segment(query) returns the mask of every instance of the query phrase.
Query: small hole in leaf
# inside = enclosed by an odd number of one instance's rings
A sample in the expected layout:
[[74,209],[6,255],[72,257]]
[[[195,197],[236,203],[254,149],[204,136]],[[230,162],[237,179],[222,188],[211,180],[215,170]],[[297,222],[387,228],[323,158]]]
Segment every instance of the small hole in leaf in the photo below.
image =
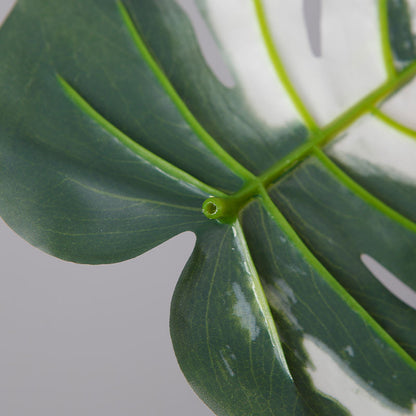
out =
[[4,1],[0,1],[0,27],[6,18],[11,12],[16,3],[17,0],[2,0]]
[[222,53],[208,25],[195,0],[175,0],[176,3],[188,17],[192,26],[202,54],[207,65],[218,80],[227,88],[234,88],[236,83],[233,76],[227,64],[222,55]]
[[397,298],[412,308],[416,310],[416,293],[413,289],[403,282],[390,271],[381,264],[376,260],[367,254],[363,253],[360,257],[363,264],[379,282]]
[[309,41],[310,46],[313,54],[317,57],[322,57],[321,38],[321,27],[322,5],[322,0],[303,0],[303,6],[304,18]]

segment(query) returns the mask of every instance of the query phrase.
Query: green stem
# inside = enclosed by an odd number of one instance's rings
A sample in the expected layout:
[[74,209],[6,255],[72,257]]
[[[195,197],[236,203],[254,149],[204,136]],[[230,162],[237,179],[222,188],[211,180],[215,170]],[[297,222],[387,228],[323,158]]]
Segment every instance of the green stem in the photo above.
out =
[[317,144],[324,144],[355,121],[360,117],[371,110],[381,101],[398,89],[404,85],[416,75],[416,61],[393,78],[389,79],[383,84],[340,116],[323,128],[323,139],[317,139]]
[[382,85],[374,91],[365,97],[355,105],[342,114],[322,129],[322,131],[311,136],[311,140],[298,148],[278,163],[261,175],[260,180],[266,186],[275,180],[282,174],[308,156],[312,152],[315,147],[321,148],[363,115],[373,110],[375,105],[406,83],[416,75],[416,63],[413,63],[393,79],[389,79]]
[[209,198],[204,202],[202,211],[207,218],[212,219],[216,219],[222,222],[228,223],[234,221],[238,213],[241,209],[252,197],[260,194],[262,187],[260,180],[255,180],[250,182],[237,192],[232,195],[224,197],[213,197]]
[[286,172],[298,164],[311,154],[325,145],[360,117],[369,112],[374,110],[375,105],[384,99],[393,92],[405,84],[416,75],[416,63],[413,63],[393,78],[388,80],[378,88],[364,98],[321,130],[311,134],[310,140],[300,146],[262,174],[256,179],[251,181],[239,191],[224,199],[232,199],[233,210],[235,211],[236,203],[240,204],[237,211],[243,207],[251,198],[257,195],[265,188],[275,181]]

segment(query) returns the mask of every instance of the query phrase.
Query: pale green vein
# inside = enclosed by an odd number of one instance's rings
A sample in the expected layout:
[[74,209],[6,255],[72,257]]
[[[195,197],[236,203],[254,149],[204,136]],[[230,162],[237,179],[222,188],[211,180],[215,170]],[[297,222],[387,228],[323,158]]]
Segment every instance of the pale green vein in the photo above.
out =
[[399,73],[393,79],[389,79],[328,124],[321,130],[317,131],[310,136],[310,140],[301,145],[261,174],[258,178],[249,182],[236,193],[227,197],[223,202],[224,208],[229,207],[233,212],[237,212],[252,198],[257,195],[261,187],[266,187],[272,183],[289,170],[296,166],[313,153],[316,148],[321,148],[337,136],[360,117],[369,112],[374,110],[375,106],[399,88],[404,85],[416,75],[416,62],[415,62]]
[[352,179],[344,172],[328,157],[325,154],[322,150],[316,148],[314,151],[315,155],[327,169],[329,171],[347,188],[377,210],[390,218],[405,228],[413,232],[416,232],[416,223],[408,219],[389,206],[385,204],[362,187]]
[[266,14],[261,0],[254,0],[256,12],[264,42],[273,65],[282,83],[290,97],[295,107],[303,119],[308,128],[312,131],[318,131],[319,127],[299,96],[291,81],[282,61],[272,37],[267,20]]
[[64,79],[61,76],[57,75],[58,80],[64,90],[70,98],[84,113],[90,117],[105,130],[134,153],[164,172],[168,175],[180,181],[185,182],[195,187],[209,195],[213,195],[226,196],[223,192],[211,187],[151,152],[140,145],[121,131],[102,116]]
[[360,117],[374,109],[374,106],[385,98],[398,88],[410,80],[416,73],[416,64],[413,64],[393,79],[387,81],[331,122],[320,132],[312,136],[311,140],[300,146],[276,164],[262,174],[259,178],[262,183],[266,186],[274,180],[280,175],[301,161],[311,153],[316,146],[322,147],[344,130]]
[[258,304],[263,314],[268,331],[275,351],[279,358],[281,368],[283,369],[290,379],[293,379],[288,366],[286,360],[272,315],[259,277],[253,261],[241,226],[238,220],[234,225],[235,235],[238,240],[240,249],[244,257],[244,260],[248,266],[255,296]]
[[379,0],[379,22],[381,35],[382,47],[385,68],[387,72],[389,78],[394,78],[396,75],[396,69],[394,65],[394,61],[390,43],[389,30],[388,4],[388,0]]
[[120,200],[127,201],[144,203],[175,208],[183,210],[194,211],[201,211],[200,208],[192,207],[181,205],[168,203],[160,201],[152,200],[141,198],[135,197],[131,197],[110,192],[106,191],[90,186],[71,178],[66,178],[66,180],[75,183],[83,188],[100,195]]
[[357,103],[324,127],[322,137],[316,139],[318,144],[324,144],[347,127],[359,118],[373,109],[375,105],[390,95],[411,80],[416,74],[416,62],[415,62],[399,73],[393,78],[389,79]]
[[392,348],[411,368],[416,370],[416,363],[406,351],[378,324],[368,313],[338,282],[317,259],[302,240],[273,202],[265,189],[261,190],[261,198],[263,205],[268,213],[272,217],[298,250],[301,252],[305,259],[321,276],[352,310],[356,312],[376,334]]
[[416,63],[413,63],[393,78],[388,80],[379,87],[370,93],[324,127],[322,130],[312,134],[309,141],[300,146],[263,173],[258,179],[264,186],[268,185],[288,170],[303,160],[312,153],[315,147],[322,147],[362,116],[373,110],[376,105],[414,77],[416,73]]
[[213,369],[218,386],[221,386],[221,383],[219,382],[216,369],[217,367],[214,362],[213,354],[211,348],[210,338],[209,317],[211,298],[214,285],[214,281],[215,281],[221,256],[223,253],[222,249],[228,232],[230,232],[229,228],[224,234],[218,246],[217,257],[215,263],[207,296],[206,308],[205,313],[205,330],[206,342],[212,370]]
[[378,109],[373,109],[372,113],[376,117],[391,127],[400,132],[414,139],[416,139],[416,131],[398,122],[384,113]]
[[207,148],[221,161],[231,170],[237,175],[246,181],[254,178],[253,174],[240,164],[219,145],[214,139],[200,124],[178,94],[173,86],[147,47],[129,13],[121,0],[117,2],[124,24],[131,36],[134,43],[143,58],[183,117]]
[[[119,235],[124,235],[141,234],[147,232],[153,231],[157,231],[163,229],[158,225],[151,228],[145,229],[143,228],[119,231],[102,231],[94,232],[76,233],[60,231],[56,229],[45,228],[41,226],[36,227],[42,230],[49,233],[71,237],[79,237],[96,236]],[[191,221],[193,222],[174,223],[162,228],[166,230],[170,228],[178,227],[182,227],[190,225],[193,226],[197,224],[204,224],[206,221]],[[156,240],[160,243],[166,242],[165,238],[160,240]]]

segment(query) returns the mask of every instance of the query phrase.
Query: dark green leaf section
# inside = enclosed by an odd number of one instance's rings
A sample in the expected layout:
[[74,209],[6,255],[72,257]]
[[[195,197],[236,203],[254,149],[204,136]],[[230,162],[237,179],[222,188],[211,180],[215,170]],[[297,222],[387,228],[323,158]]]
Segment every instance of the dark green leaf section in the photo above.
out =
[[407,0],[387,0],[388,8],[389,32],[389,36],[391,48],[396,65],[399,69],[416,59],[416,36],[413,32],[409,7]]
[[305,142],[308,132],[304,126],[296,122],[291,125],[273,129],[262,123],[247,105],[238,82],[234,88],[226,88],[211,71],[203,57],[191,24],[185,14],[173,0],[143,0],[139,2],[132,0],[127,0],[126,3],[143,37],[152,50],[171,81],[181,96],[200,122],[222,146],[229,153],[252,172],[259,174]]
[[[33,82],[34,89],[43,92],[32,97],[31,105],[43,109],[46,98],[55,104],[36,120],[16,122],[20,119],[19,113],[15,113],[15,128],[0,127],[1,143],[0,213],[6,222],[31,243],[56,256],[69,260],[86,263],[110,263],[134,257],[182,231],[195,228],[206,219],[201,212],[201,205],[207,194],[165,174],[134,154],[76,108],[64,93],[55,87],[56,80],[52,77],[42,82]],[[65,115],[65,123],[61,123],[63,111]]]
[[[55,107],[55,113],[59,110],[56,103],[43,91],[36,89],[42,80],[59,74],[107,120],[144,147],[210,185],[226,191],[234,191],[241,187],[242,181],[217,159],[194,131],[194,126],[185,120],[171,96],[160,83],[141,52],[137,47],[121,15],[117,0],[75,0],[67,2],[48,0],[20,0],[15,10],[0,32],[1,50],[1,124],[11,132],[18,117],[25,125],[32,125],[32,135],[45,136],[44,129],[36,130],[42,124],[51,124],[45,113],[45,108]],[[39,108],[28,101],[28,97],[38,97],[43,94],[44,105]],[[62,107],[60,123],[63,129],[69,127]]]
[[171,310],[171,334],[176,354],[182,369],[191,385],[204,401],[220,416],[313,415],[304,409],[286,364],[269,309],[238,224],[232,226],[213,223],[199,234],[195,249],[181,277],[174,294]]
[[[201,212],[201,204],[209,194],[186,182],[186,177],[173,177],[130,150],[93,118],[86,114],[67,94],[58,81],[57,72],[71,79],[97,106],[104,115],[113,108],[117,114],[111,120],[120,128],[130,129],[127,119],[135,123],[149,123],[148,128],[136,130],[159,146],[159,138],[168,152],[180,155],[198,169],[209,172],[206,178],[225,175],[225,185],[238,185],[224,168],[218,167],[214,157],[208,152],[198,158],[191,148],[197,142],[189,137],[189,126],[185,128],[168,97],[164,95],[138,55],[122,25],[115,2],[73,1],[69,2],[41,1],[21,1],[1,32],[0,95],[0,211],[5,221],[31,243],[56,256],[73,261],[91,263],[110,263],[134,257],[184,230],[196,230],[206,219]],[[174,141],[175,137],[191,141],[184,154],[180,141]]]
[[416,311],[398,299],[376,280],[363,264],[360,258],[361,254],[367,254],[375,259],[411,288],[415,289],[416,263],[416,234],[391,218],[385,215],[343,185],[315,158],[310,158],[303,165],[292,172],[271,188],[271,196],[273,200],[320,261],[353,296],[386,330],[400,345],[414,357],[416,356]]
[[[337,405],[316,392],[305,368],[308,367],[308,354],[304,346],[304,337],[311,337],[323,344],[336,355],[346,373],[355,374],[361,386],[374,396],[374,390],[391,402],[405,408],[411,408],[412,402],[416,397],[416,377],[415,368],[410,359],[404,359],[402,354],[398,354],[400,347],[380,335],[380,329],[364,311],[359,308],[347,293],[325,269],[318,262],[314,261],[313,256],[303,243],[289,234],[281,227],[282,217],[269,211],[261,205],[261,201],[254,201],[244,210],[241,220],[251,254],[255,263],[270,305],[275,315],[275,319],[289,365],[297,387],[308,404],[315,409],[317,414],[324,416],[346,415],[345,411]],[[327,373],[328,386],[334,374]]]

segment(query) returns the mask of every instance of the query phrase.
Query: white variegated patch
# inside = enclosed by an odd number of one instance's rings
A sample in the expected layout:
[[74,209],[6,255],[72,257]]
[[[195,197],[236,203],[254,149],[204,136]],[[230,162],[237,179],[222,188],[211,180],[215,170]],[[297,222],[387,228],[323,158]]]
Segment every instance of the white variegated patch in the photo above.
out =
[[415,34],[416,34],[416,1],[414,0],[408,0],[408,4],[411,22],[412,28],[412,33]]
[[367,383],[361,379],[343,364],[340,358],[319,341],[310,336],[306,336],[303,341],[303,345],[310,359],[310,363],[307,369],[315,388],[327,396],[337,401],[354,416],[405,416],[416,415],[416,405],[410,410],[401,408],[395,405],[385,398]]
[[222,48],[226,54],[236,77],[248,103],[257,117],[268,125],[278,127],[301,119],[276,73],[265,46],[257,18],[253,1],[229,0],[206,0],[204,3],[208,19]]
[[416,103],[416,79],[414,79],[404,87],[398,91],[381,106],[381,109],[384,113],[398,122],[409,128],[416,130],[416,124],[415,109],[413,105],[409,105],[409,103]]
[[310,112],[321,125],[326,124],[384,82],[386,78],[382,51],[377,0],[322,0],[322,53],[321,57],[315,57],[310,46],[303,11],[303,0],[263,0],[269,25],[277,50],[298,93]]
[[349,129],[346,136],[334,143],[328,153],[340,162],[361,174],[369,175],[380,170],[385,174],[403,183],[412,184],[416,183],[416,140],[410,137],[380,120],[372,116],[366,116]]
[[242,289],[237,283],[232,283],[233,290],[236,300],[233,310],[234,315],[239,318],[240,324],[241,322],[241,327],[247,331],[252,341],[255,341],[260,333],[260,329],[257,323],[257,319],[252,311],[250,302],[246,298]]

